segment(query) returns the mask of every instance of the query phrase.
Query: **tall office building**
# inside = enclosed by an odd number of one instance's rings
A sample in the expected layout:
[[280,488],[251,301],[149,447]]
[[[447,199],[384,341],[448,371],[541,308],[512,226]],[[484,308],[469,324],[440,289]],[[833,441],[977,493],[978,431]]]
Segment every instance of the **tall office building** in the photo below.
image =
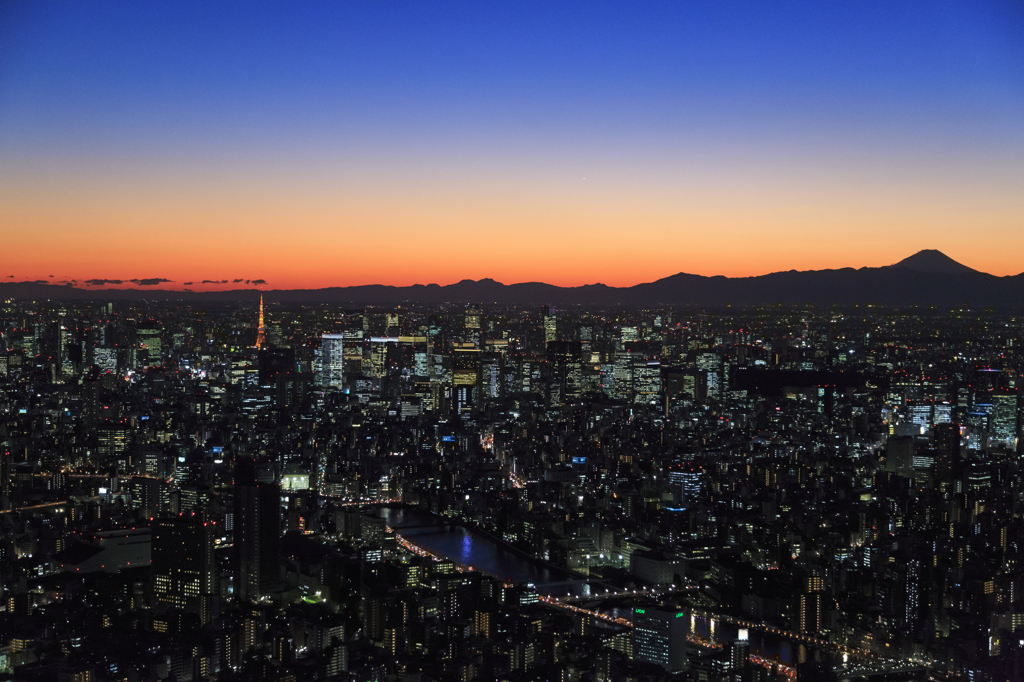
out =
[[799,596],[799,618],[800,632],[812,634],[820,632],[823,626],[824,604],[824,582],[820,575],[811,575],[805,581],[805,591]]
[[952,423],[941,423],[936,425],[933,432],[935,450],[934,465],[936,482],[941,486],[946,486],[956,477],[959,470],[961,434],[959,425]]
[[750,653],[750,645],[748,637],[748,630],[745,628],[739,628],[737,634],[737,638],[731,644],[729,648],[729,668],[730,680],[737,680],[742,679],[742,671],[750,667],[749,655]]
[[215,523],[204,520],[200,514],[179,514],[154,520],[152,526],[152,564],[154,595],[157,603],[182,609],[199,615],[202,625],[208,623],[213,617],[212,607],[216,596],[216,569],[214,557],[214,545]]
[[699,500],[702,483],[702,468],[690,465],[683,465],[676,468],[671,468],[668,473],[669,485],[673,498],[673,503],[683,508],[694,504]]
[[[11,483],[11,472],[12,448],[9,442],[5,438],[0,438],[0,509],[4,510],[9,509],[13,506],[13,489]],[[4,427],[0,424],[0,436],[6,436]]]
[[914,438],[910,436],[890,437],[886,444],[886,450],[885,471],[891,472],[903,477],[909,478],[913,476],[913,457],[916,450]]
[[685,670],[687,666],[686,648],[687,644],[687,620],[683,610],[669,610],[657,607],[634,608],[633,649],[633,657],[638,660],[656,664],[673,673]]
[[1018,418],[1018,395],[1014,392],[997,392],[992,394],[991,401],[992,406],[989,415],[989,420],[991,436],[996,444],[1004,444],[1011,449],[1016,447],[1019,433]]
[[545,342],[550,342],[558,340],[557,327],[557,321],[553,307],[548,306],[544,306],[542,312]]
[[148,320],[139,324],[137,330],[137,336],[140,348],[145,350],[147,358],[146,363],[149,366],[158,366],[162,365],[162,344],[160,324],[153,320]]
[[242,600],[259,601],[267,597],[279,587],[280,528],[280,487],[276,481],[266,480],[267,476],[258,476],[256,463],[251,459],[240,459],[236,466],[234,493],[234,551],[236,578],[235,591]]
[[105,466],[116,463],[121,466],[120,462],[126,455],[131,442],[130,426],[125,419],[108,420],[99,425],[97,432],[98,447],[97,452],[99,461]]
[[321,348],[319,372],[315,382],[320,386],[342,388],[343,382],[344,358],[343,354],[344,336],[340,334],[325,334],[321,338]]
[[902,602],[902,613],[903,625],[907,631],[913,631],[917,626],[921,612],[921,578],[922,570],[921,561],[916,558],[911,558],[905,562],[900,582]]

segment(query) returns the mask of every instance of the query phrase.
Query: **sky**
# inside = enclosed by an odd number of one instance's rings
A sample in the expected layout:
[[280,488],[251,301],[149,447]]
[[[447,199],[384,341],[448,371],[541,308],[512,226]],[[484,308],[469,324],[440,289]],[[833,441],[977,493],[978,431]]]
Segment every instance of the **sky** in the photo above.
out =
[[258,286],[265,289],[381,284],[450,283],[465,279],[627,286],[679,273],[749,277],[776,271],[888,265],[929,247],[976,269],[1003,276],[1024,272],[1024,2],[842,2],[529,2],[389,1],[315,2],[7,2],[0,5],[0,281],[44,280],[90,287],[111,286],[205,290]]

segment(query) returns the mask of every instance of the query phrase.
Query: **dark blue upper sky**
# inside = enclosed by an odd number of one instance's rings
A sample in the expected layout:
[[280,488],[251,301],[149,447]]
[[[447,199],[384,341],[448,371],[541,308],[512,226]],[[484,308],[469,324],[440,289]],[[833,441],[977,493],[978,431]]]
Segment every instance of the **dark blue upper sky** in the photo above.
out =
[[118,145],[179,149],[182,143],[251,147],[295,141],[373,137],[407,143],[436,131],[472,146],[504,134],[529,139],[687,135],[687,124],[747,138],[873,130],[884,136],[947,134],[982,138],[1019,128],[1024,104],[1024,4],[1006,2],[758,3],[636,2],[606,3],[388,2],[304,3],[181,2],[6,2],[0,10],[0,144],[33,153],[55,144],[63,150]]

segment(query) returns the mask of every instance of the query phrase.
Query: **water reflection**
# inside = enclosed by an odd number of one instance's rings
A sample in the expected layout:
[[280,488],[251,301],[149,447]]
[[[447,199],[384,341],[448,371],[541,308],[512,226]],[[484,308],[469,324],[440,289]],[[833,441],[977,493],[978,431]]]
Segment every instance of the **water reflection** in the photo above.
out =
[[506,579],[534,583],[541,589],[554,583],[563,584],[574,577],[565,572],[549,569],[537,562],[505,548],[478,533],[459,526],[446,526],[436,517],[413,510],[401,508],[383,507],[381,513],[389,526],[398,530],[411,541],[443,556],[451,558],[464,565],[471,565],[478,570]]

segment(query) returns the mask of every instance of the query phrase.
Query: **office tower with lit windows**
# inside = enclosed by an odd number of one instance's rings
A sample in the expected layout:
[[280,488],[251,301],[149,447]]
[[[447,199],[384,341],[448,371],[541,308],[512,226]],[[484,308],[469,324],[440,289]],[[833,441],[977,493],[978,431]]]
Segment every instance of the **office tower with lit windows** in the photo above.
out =
[[989,414],[989,423],[992,440],[998,445],[1004,445],[1010,449],[1016,448],[1019,433],[1018,414],[1018,393],[1001,391],[992,394],[991,401],[991,408]]
[[633,655],[635,659],[659,665],[670,673],[681,672],[687,668],[687,620],[684,610],[670,610],[658,607],[634,608]]
[[670,490],[673,498],[673,503],[680,507],[687,507],[697,503],[701,489],[703,471],[698,467],[687,465],[671,468],[668,473]]
[[120,467],[120,462],[126,455],[131,442],[131,435],[130,426],[127,420],[120,419],[118,420],[108,420],[100,424],[97,430],[97,436],[98,448],[97,453],[99,461],[106,465],[115,464]]
[[544,339],[546,343],[558,340],[557,325],[557,320],[555,314],[554,308],[546,305],[542,310],[542,317],[544,333]]
[[148,320],[139,324],[137,328],[137,334],[139,349],[146,351],[146,365],[151,366],[158,366],[162,365],[162,354],[163,348],[161,334],[160,324],[153,320]]
[[343,356],[344,336],[341,334],[330,334],[324,333],[321,338],[321,344],[318,375],[316,379],[317,386],[326,387],[342,388],[343,384],[344,354]]
[[799,624],[801,633],[814,634],[821,631],[823,623],[824,607],[824,582],[820,575],[811,575],[806,579],[804,592],[799,596]]
[[199,614],[201,624],[207,624],[213,617],[213,603],[217,595],[216,567],[214,557],[214,538],[216,526],[214,522],[205,520],[199,514],[179,514],[155,519],[152,524],[152,565],[154,597],[158,605],[168,606]]

